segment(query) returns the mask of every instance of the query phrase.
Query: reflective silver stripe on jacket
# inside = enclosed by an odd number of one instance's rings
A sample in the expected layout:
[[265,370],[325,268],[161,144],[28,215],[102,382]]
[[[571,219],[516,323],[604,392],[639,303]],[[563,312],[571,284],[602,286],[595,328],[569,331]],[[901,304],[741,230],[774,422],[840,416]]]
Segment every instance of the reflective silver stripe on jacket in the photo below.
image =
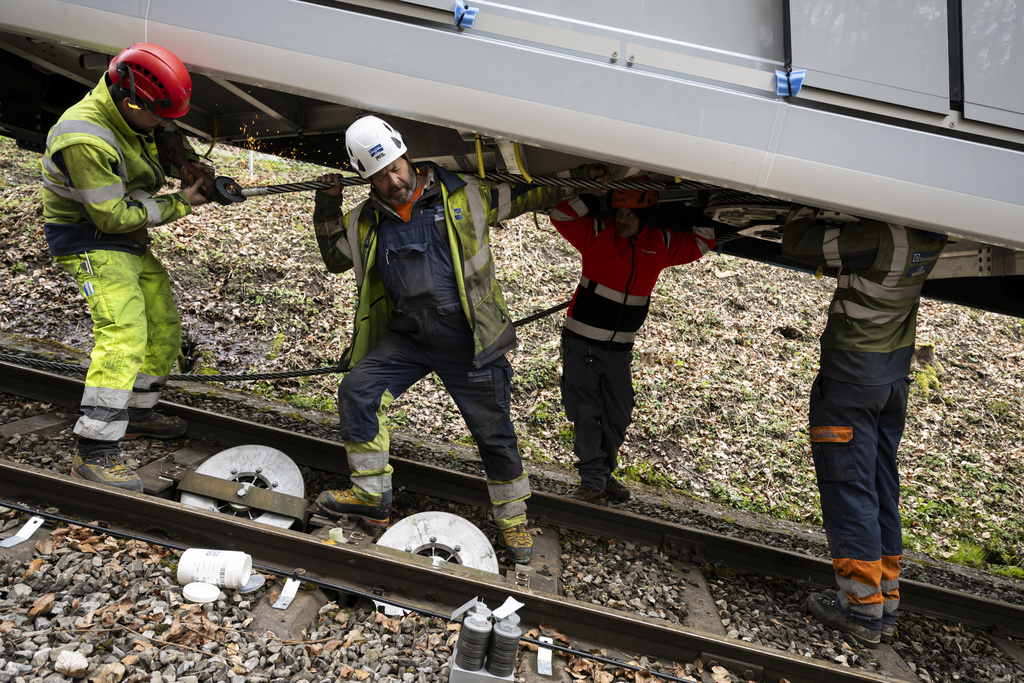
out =
[[498,198],[497,217],[497,221],[499,222],[507,219],[511,213],[511,205],[512,201],[511,194],[511,186],[505,182],[497,185]]
[[888,287],[865,278],[856,273],[841,273],[837,279],[837,284],[840,289],[851,289],[865,294],[873,298],[895,301],[917,297],[923,289],[924,283],[898,288]]
[[160,224],[161,219],[161,215],[158,202],[150,194],[141,188],[130,191],[129,196],[139,201],[142,206],[147,210],[147,226],[152,227]]
[[[337,246],[353,263],[354,276],[358,288],[362,286],[364,274],[360,242],[359,237],[359,218],[366,203],[371,200],[367,199],[361,204],[350,212],[349,217],[349,222],[347,230],[347,242],[338,241]],[[347,254],[345,247],[347,243],[348,250]]]
[[[47,156],[51,147],[52,141],[57,136],[70,133],[82,133],[94,136],[109,144],[114,149],[118,156],[119,162],[117,173],[126,183],[128,179],[124,156],[113,131],[93,123],[81,120],[68,120],[59,123],[51,129],[47,139]],[[66,182],[66,178],[61,175],[59,176]]]
[[599,328],[584,324],[570,317],[566,317],[564,323],[565,328],[587,338],[602,341],[609,341],[623,343],[634,343],[637,332],[632,332],[616,331],[613,335],[609,336],[609,330]]
[[[651,297],[645,296],[629,295],[624,297],[624,293],[618,291],[598,283],[594,283],[593,293],[620,304],[624,304],[628,306],[645,306]],[[590,290],[592,281],[582,275],[579,284],[579,288]]]
[[824,233],[823,242],[823,254],[828,265],[834,267],[841,267],[842,263],[840,255],[839,244],[840,228],[828,228]]
[[890,272],[883,281],[883,285],[891,287],[897,286],[904,272],[904,268],[906,264],[909,252],[909,245],[906,230],[901,226],[890,224],[888,226],[891,232],[894,246],[893,257],[890,267]]
[[904,287],[897,287],[903,275],[909,252],[909,244],[906,230],[901,226],[889,224],[894,246],[892,259],[882,283],[876,283],[857,274],[840,272],[837,278],[838,288],[861,293],[870,298],[888,301],[900,301],[905,300],[910,304],[906,309],[897,311],[881,311],[847,300],[834,300],[830,313],[840,312],[851,318],[875,324],[884,324],[904,321],[910,313],[923,287],[924,282]]
[[715,231],[713,227],[705,227],[697,227],[694,229],[694,233],[697,237],[702,238],[697,240],[698,245],[701,255],[706,254],[710,248],[708,242],[703,241],[706,239],[712,242],[715,240]]
[[[467,201],[469,210],[471,214],[478,248],[478,253],[463,264],[463,278],[467,279],[485,267],[489,268],[487,278],[472,290],[466,292],[469,303],[474,307],[482,301],[490,292],[494,279],[494,275],[489,242],[487,238],[488,223],[487,216],[480,193],[479,184],[473,176],[465,176]],[[504,201],[509,202],[510,190],[507,184],[499,185],[499,200],[501,200],[503,187],[506,193]],[[505,209],[505,219],[508,214],[508,205]]]
[[[590,213],[584,202],[577,196],[575,195],[567,200],[566,200],[570,207],[576,212],[576,216],[582,217]],[[551,220],[563,222],[574,220],[574,217],[559,210],[556,208],[551,210],[549,217]]]

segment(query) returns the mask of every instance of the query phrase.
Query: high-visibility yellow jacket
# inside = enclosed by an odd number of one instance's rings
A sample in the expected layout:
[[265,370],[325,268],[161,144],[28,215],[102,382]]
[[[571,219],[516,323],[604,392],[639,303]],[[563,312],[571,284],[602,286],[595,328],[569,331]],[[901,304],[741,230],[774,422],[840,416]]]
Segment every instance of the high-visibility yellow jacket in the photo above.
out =
[[[496,278],[490,249],[489,226],[529,211],[552,206],[563,197],[563,189],[555,187],[534,187],[492,182],[449,172],[428,161],[425,165],[440,184],[447,236],[451,251],[461,303],[474,337],[475,347],[475,367],[482,367],[516,346],[516,336],[500,285]],[[385,333],[392,316],[393,304],[375,267],[377,231],[380,223],[390,218],[369,199],[342,216],[341,198],[317,193],[314,222],[322,256],[329,271],[338,273],[354,269],[359,295],[352,340],[342,359],[342,367],[350,367],[370,352]]]
[[165,174],[160,165],[154,136],[135,132],[120,114],[108,90],[109,81],[106,75],[92,91],[63,114],[48,135],[47,147],[42,159],[44,230],[51,253],[55,256],[73,254],[94,249],[105,249],[143,254],[150,240],[147,229],[173,221],[190,213],[191,206],[184,191],[152,196],[164,186]]

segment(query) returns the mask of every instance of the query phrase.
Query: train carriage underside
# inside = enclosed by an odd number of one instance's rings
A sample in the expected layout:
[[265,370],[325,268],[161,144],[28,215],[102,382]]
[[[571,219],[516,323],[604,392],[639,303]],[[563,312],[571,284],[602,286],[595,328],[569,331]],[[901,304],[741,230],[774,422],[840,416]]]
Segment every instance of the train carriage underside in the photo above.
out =
[[429,159],[455,170],[543,174],[598,161],[611,164],[618,178],[642,169],[656,179],[687,181],[662,195],[665,200],[708,202],[706,212],[720,222],[723,253],[798,268],[780,255],[778,224],[793,201],[845,216],[866,217],[947,233],[952,238],[925,288],[925,295],[986,310],[1024,317],[1024,60],[1024,26],[1011,3],[979,0],[653,0],[628,4],[598,0],[519,0],[513,4],[448,0],[0,0],[0,133],[39,151],[58,116],[97,83],[111,57],[131,42],[161,43],[183,59],[195,79],[191,111],[180,123],[196,138],[345,169],[343,141],[345,127],[364,113],[381,113],[402,130],[415,159]]

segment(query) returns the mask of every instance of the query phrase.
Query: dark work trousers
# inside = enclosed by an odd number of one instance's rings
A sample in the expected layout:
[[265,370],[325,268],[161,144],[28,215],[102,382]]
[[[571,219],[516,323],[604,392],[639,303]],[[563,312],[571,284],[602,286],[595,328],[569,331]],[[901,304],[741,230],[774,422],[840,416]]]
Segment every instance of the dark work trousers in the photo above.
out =
[[[339,409],[342,438],[347,442],[387,442],[387,430],[381,409],[430,372],[436,372],[456,403],[478,447],[488,479],[507,483],[524,473],[510,414],[512,368],[504,355],[482,368],[473,368],[475,355],[473,334],[462,308],[447,238],[444,234],[444,206],[425,207],[417,217],[406,223],[383,222],[379,230],[377,268],[395,308],[386,334],[368,355],[359,360],[339,385]],[[500,504],[530,493],[526,479],[508,489],[491,486],[496,518],[512,517],[526,512],[523,502]]]
[[632,350],[610,350],[576,337],[564,335],[562,339],[563,364],[562,401],[567,418],[573,422],[575,434],[574,452],[581,482],[597,490],[602,490],[618,465],[617,456],[632,418],[634,399],[631,371]]
[[380,341],[372,352],[359,361],[341,382],[338,393],[341,434],[345,441],[366,442],[374,440],[385,426],[378,423],[377,412],[386,391],[396,399],[412,385],[432,371],[437,373],[458,407],[478,447],[488,479],[508,482],[522,474],[523,469],[517,446],[517,438],[510,417],[512,368],[504,355],[482,368],[473,368],[474,349],[471,332],[460,304],[456,303],[437,309],[422,309],[404,314],[392,321],[391,330]]
[[869,628],[880,628],[883,614],[894,616],[899,604],[898,580],[903,549],[899,503],[897,451],[904,430],[910,380],[903,378],[889,384],[870,386],[850,384],[818,375],[812,388],[809,410],[812,451],[824,521],[842,606],[849,615]]

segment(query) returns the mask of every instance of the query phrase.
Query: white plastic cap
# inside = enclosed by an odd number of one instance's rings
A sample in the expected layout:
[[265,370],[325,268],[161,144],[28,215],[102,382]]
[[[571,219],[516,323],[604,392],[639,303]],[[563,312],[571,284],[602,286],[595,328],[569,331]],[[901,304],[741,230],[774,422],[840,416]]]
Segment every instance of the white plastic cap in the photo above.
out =
[[200,582],[192,582],[183,587],[183,595],[187,601],[194,603],[207,603],[215,601],[220,595],[220,588],[210,583]]

